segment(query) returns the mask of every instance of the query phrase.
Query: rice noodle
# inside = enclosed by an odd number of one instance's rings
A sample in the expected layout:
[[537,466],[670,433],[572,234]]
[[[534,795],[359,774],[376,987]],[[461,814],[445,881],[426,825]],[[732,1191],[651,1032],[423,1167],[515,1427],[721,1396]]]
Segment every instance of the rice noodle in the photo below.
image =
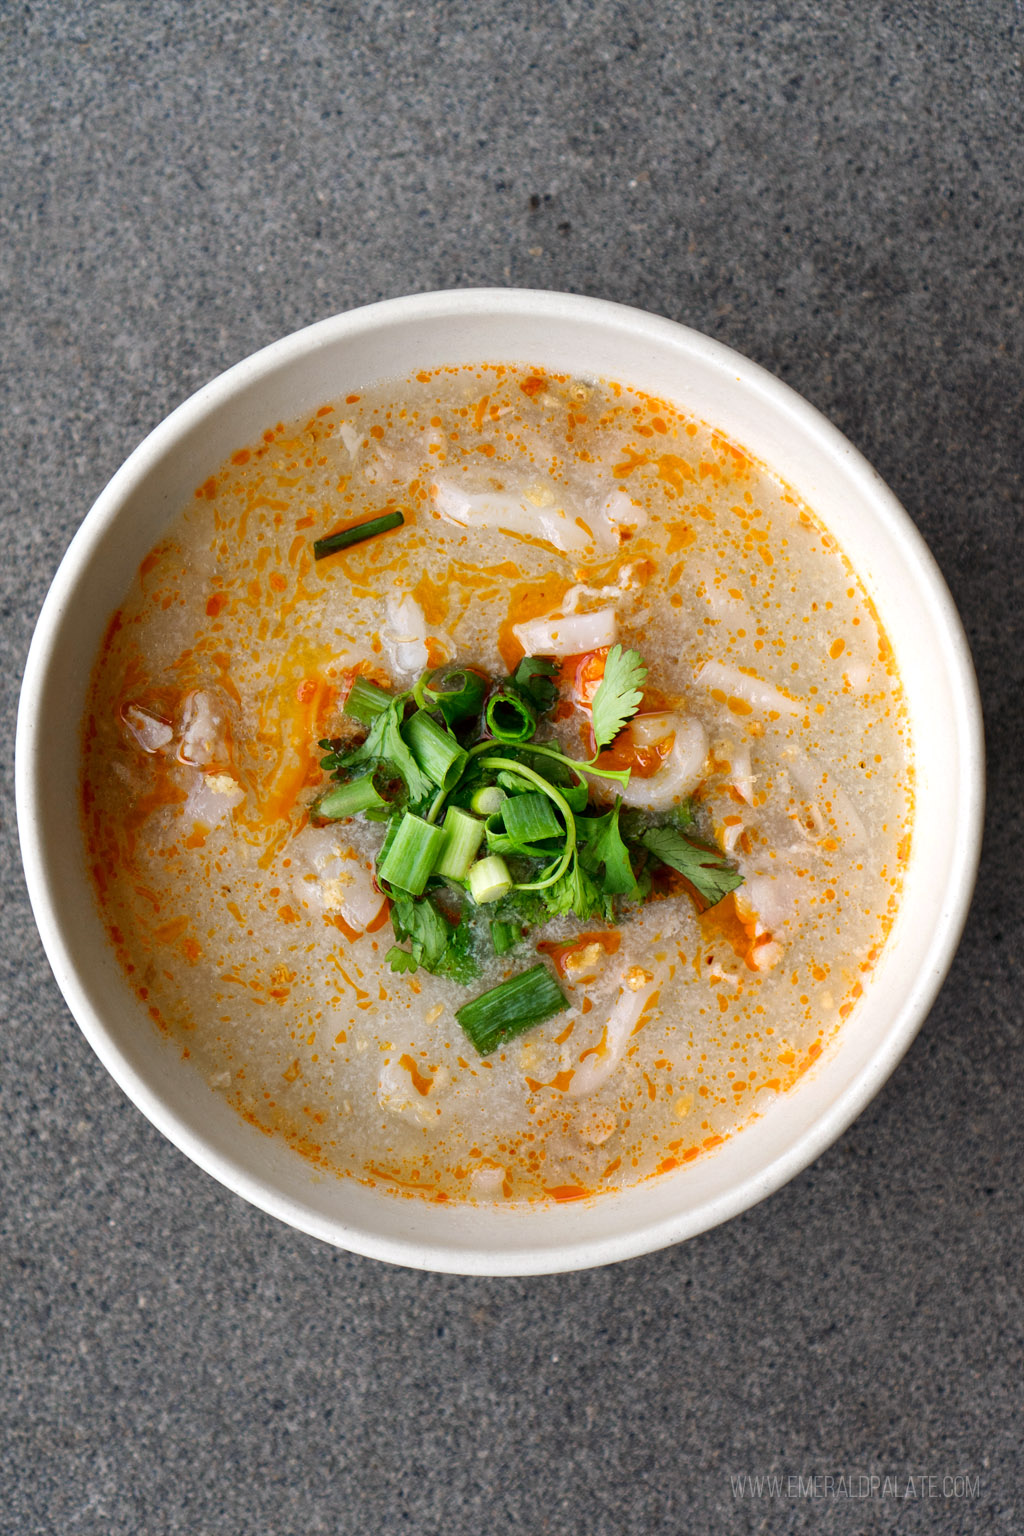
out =
[[346,421],[341,421],[338,428],[339,434],[349,455],[352,466],[355,466],[363,439],[352,424]]
[[633,565],[624,565],[618,573],[620,579],[617,584],[598,587],[594,587],[584,583],[579,583],[568,589],[563,598],[560,607],[560,612],[564,614],[577,613],[583,600],[589,600],[607,603],[614,603],[623,599],[628,591],[635,585]]
[[788,927],[795,920],[799,893],[798,879],[791,870],[764,872],[742,859],[738,862],[745,881],[735,898],[740,914],[754,919],[756,923],[755,932],[759,934]]
[[489,528],[547,542],[566,555],[583,556],[597,548],[614,549],[618,540],[607,518],[599,512],[582,516],[578,507],[559,505],[551,488],[544,486],[518,494],[481,490],[469,493],[446,480],[437,480],[432,487],[434,502],[443,518],[460,526],[480,529]]
[[513,633],[528,655],[542,655],[560,657],[581,654],[615,644],[617,620],[613,607],[586,614],[557,614],[549,617],[530,620],[513,627]]
[[620,989],[605,1025],[599,1045],[582,1054],[580,1065],[575,1072],[568,1089],[569,1096],[578,1097],[593,1093],[605,1083],[615,1070],[624,1052],[627,1042],[640,1018],[646,1005],[661,984],[660,976],[650,976],[639,986],[630,985],[636,978],[635,967],[623,973]]
[[816,812],[822,823],[822,833],[828,824],[847,845],[857,846],[868,842],[867,830],[850,797],[841,785],[822,763],[813,757],[791,750],[787,755],[792,783],[809,804],[812,815]]
[[695,681],[713,692],[717,691],[748,704],[754,709],[794,717],[804,714],[807,706],[800,701],[788,697],[773,685],[754,675],[737,667],[707,660],[695,673]]
[[754,777],[749,746],[744,743],[734,746],[730,749],[731,757],[731,783],[737,794],[750,806],[754,806]]

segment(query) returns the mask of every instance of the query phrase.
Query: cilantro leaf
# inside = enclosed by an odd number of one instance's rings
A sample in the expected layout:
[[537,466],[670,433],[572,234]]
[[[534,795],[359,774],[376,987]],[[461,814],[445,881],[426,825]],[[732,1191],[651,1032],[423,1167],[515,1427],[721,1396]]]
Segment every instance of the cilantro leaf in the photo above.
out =
[[480,966],[475,954],[476,938],[475,928],[467,916],[463,916],[454,930],[447,946],[435,969],[436,974],[464,986],[480,976]]
[[420,899],[397,895],[392,899],[391,920],[396,939],[411,941],[408,952],[394,945],[385,957],[393,971],[414,972],[418,966],[463,985],[479,977],[480,969],[474,953],[475,935],[472,923],[465,916],[456,924],[452,924],[429,897]]
[[688,833],[699,827],[696,802],[691,796],[670,808],[667,812],[655,813],[638,808],[623,807],[620,819],[620,831],[625,841],[637,844],[648,829],[669,826],[681,832]]
[[418,968],[417,962],[412,953],[393,944],[384,957],[393,973],[414,973]]
[[626,723],[637,712],[642,698],[640,689],[647,676],[647,668],[639,654],[632,650],[623,651],[621,645],[616,644],[608,654],[602,679],[595,694],[592,707],[593,728],[597,753],[608,746]]
[[435,790],[433,783],[421,769],[401,734],[401,727],[406,703],[409,697],[408,693],[397,695],[374,720],[365,741],[352,752],[338,759],[338,767],[347,767],[379,758],[392,767],[401,777],[407,788],[410,804],[414,809],[433,797]]
[[524,891],[514,888],[492,907],[496,919],[530,927],[542,926],[552,914],[545,899],[548,892]]
[[640,843],[660,861],[684,875],[708,904],[713,906],[743,883],[743,877],[728,862],[719,850],[699,845],[684,837],[673,828],[666,826],[647,830],[639,839]]
[[553,679],[558,671],[558,664],[550,658],[526,656],[520,662],[511,680],[521,693],[525,694],[538,710],[543,713],[551,708],[557,697],[557,689]]
[[392,901],[391,916],[392,926],[397,940],[410,940],[412,957],[417,964],[421,964],[429,971],[434,971],[445,952],[453,931],[453,927],[429,898],[417,900],[407,896],[396,895]]
[[635,900],[638,896],[637,880],[631,863],[628,849],[622,838],[619,824],[621,801],[617,801],[614,808],[601,817],[576,819],[577,836],[581,843],[580,860],[586,871],[599,881],[603,891],[609,894],[627,896]]
[[611,921],[614,915],[612,898],[610,894],[602,893],[591,876],[581,865],[578,859],[574,858],[569,870],[557,881],[543,891],[549,917],[571,913],[583,921],[598,916]]

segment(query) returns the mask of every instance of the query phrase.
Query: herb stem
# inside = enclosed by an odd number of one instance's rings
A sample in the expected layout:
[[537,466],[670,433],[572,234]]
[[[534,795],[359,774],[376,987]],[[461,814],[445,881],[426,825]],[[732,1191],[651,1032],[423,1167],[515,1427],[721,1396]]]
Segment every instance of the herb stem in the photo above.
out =
[[557,881],[570,866],[576,850],[576,838],[575,819],[571,808],[558,790],[539,774],[518,761],[497,757],[482,757],[480,767],[510,771],[532,783],[552,800],[565,821],[566,835],[566,845],[559,860],[547,870],[540,881],[515,884],[517,889],[527,891],[542,890]]
[[400,511],[394,511],[348,527],[314,542],[313,546],[314,558],[318,561],[330,555],[403,525],[405,521],[404,516]]
[[571,769],[581,778],[584,774],[616,782],[625,787],[630,780],[630,770],[614,770],[597,768],[591,763],[585,763],[571,758],[553,749],[531,742],[526,750],[555,759]]

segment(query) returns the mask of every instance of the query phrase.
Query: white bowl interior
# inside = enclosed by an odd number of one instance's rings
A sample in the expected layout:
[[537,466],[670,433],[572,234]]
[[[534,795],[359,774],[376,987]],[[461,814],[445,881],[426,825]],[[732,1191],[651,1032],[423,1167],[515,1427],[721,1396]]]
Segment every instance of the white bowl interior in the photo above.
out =
[[[68,552],[44,607],[26,672],[18,734],[19,819],[29,888],[48,956],[69,1006],[103,1062],[144,1113],[184,1151],[230,1188],[301,1229],[356,1251],[401,1263],[457,1272],[525,1273],[582,1267],[644,1252],[703,1230],[768,1194],[826,1147],[877,1090],[909,1044],[948,968],[964,919],[977,860],[982,801],[980,714],[968,651],[952,602],[924,544],[892,496],[856,451],[806,402],[754,365],[697,333],[624,307],[560,295],[490,290],[391,301],[323,322],[248,359],[187,401],[145,441],[102,494]],[[860,1005],[815,1068],[758,1120],[695,1163],[628,1191],[553,1209],[440,1206],[393,1196],[319,1173],[285,1145],[244,1123],[153,1028],[109,950],[85,864],[75,755],[47,752],[49,722],[81,719],[90,672],[106,624],[141,560],[200,482],[232,452],[267,427],[371,382],[434,365],[519,360],[555,370],[612,377],[669,399],[715,425],[779,473],[827,523],[867,585],[892,642],[909,702],[917,778],[913,843],[900,918]]]

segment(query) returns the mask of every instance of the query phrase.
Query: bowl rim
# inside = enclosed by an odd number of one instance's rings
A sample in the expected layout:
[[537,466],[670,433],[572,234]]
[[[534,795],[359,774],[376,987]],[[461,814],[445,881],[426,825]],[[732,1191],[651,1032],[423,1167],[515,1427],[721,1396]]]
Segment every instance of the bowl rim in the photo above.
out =
[[[768,1196],[816,1159],[857,1117],[890,1076],[925,1020],[954,958],[969,909],[979,862],[984,812],[984,740],[980,700],[971,655],[959,614],[933,555],[907,512],[861,453],[804,397],[758,364],[704,334],[673,320],[612,301],[554,291],[496,287],[443,290],[383,300],[324,318],[260,349],[201,386],[149,432],[102,489],[68,546],[40,610],[25,667],[17,717],[15,774],[17,816],[26,884],[46,956],[70,1011],[103,1065],[135,1105],[177,1148],[235,1194],[301,1231],[367,1257],[436,1272],[488,1275],[525,1275],[582,1269],[650,1253],[708,1230]],[[490,316],[507,319],[524,312],[627,330],[656,342],[682,343],[701,360],[736,374],[738,382],[773,400],[829,458],[839,459],[914,566],[947,643],[948,682],[956,705],[955,734],[961,771],[960,814],[953,829],[952,898],[933,932],[927,956],[902,1011],[859,1072],[805,1130],[775,1160],[698,1206],[627,1234],[563,1246],[490,1251],[377,1235],[321,1215],[267,1185],[239,1160],[226,1156],[180,1119],[126,1058],[82,987],[64,935],[58,903],[46,877],[34,772],[43,734],[33,708],[53,660],[58,626],[91,553],[114,523],[133,488],[193,428],[259,379],[348,335],[416,320]]]

